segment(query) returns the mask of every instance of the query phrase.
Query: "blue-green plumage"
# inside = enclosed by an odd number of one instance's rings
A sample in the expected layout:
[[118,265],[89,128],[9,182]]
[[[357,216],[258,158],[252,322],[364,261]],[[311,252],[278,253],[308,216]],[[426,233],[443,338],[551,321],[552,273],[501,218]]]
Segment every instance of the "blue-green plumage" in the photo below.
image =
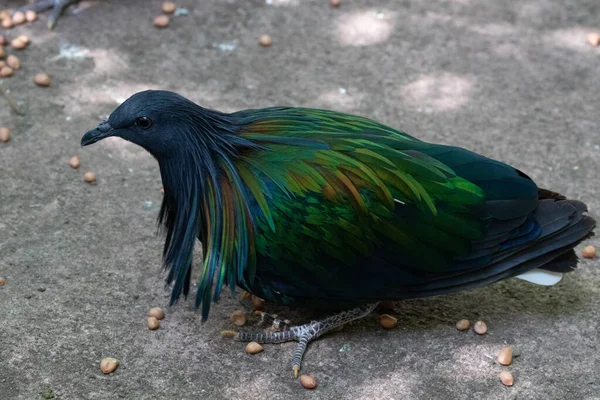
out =
[[[208,316],[211,301],[218,299],[223,285],[240,286],[271,302],[293,306],[341,309],[385,299],[394,300],[452,292],[498,281],[537,268],[569,272],[577,263],[572,248],[591,233],[596,221],[584,215],[585,205],[537,187],[531,179],[517,169],[461,148],[428,143],[369,119],[331,111],[285,107],[248,110],[227,114],[205,109],[171,92],[147,91],[132,96],[113,113],[104,128],[87,133],[82,140],[85,145],[112,134],[141,145],[158,158],[166,194],[160,220],[166,226],[165,264],[169,269],[168,282],[173,284],[172,301],[189,292],[192,247],[197,236],[204,245],[203,270],[195,303],[202,306],[204,319]],[[137,123],[142,116],[153,121],[150,127]]]

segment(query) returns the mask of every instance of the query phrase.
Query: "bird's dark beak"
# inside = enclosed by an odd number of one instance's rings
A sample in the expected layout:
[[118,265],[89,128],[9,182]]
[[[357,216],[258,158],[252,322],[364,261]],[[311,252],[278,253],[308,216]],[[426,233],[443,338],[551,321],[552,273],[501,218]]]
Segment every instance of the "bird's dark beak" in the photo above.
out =
[[109,125],[107,121],[103,121],[95,128],[91,130],[84,134],[81,140],[81,146],[86,146],[92,144],[112,135],[115,130]]

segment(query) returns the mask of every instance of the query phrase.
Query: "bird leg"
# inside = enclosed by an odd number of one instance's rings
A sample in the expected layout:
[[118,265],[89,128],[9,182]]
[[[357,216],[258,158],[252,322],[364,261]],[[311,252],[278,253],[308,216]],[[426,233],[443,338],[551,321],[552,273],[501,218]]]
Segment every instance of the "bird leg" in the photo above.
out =
[[276,332],[252,333],[225,331],[221,333],[226,334],[234,334],[234,340],[245,342],[254,341],[260,343],[280,343],[294,340],[298,342],[292,360],[292,368],[294,373],[294,377],[298,377],[299,372],[303,356],[309,342],[334,329],[354,320],[362,318],[368,315],[377,307],[378,303],[372,303],[338,313],[325,318],[302,325],[289,327],[285,330]]
[[58,19],[66,7],[81,0],[37,0],[34,4],[27,6],[21,8],[20,11],[32,10],[38,13],[49,9],[53,9],[48,19],[48,27],[51,31],[53,29]]

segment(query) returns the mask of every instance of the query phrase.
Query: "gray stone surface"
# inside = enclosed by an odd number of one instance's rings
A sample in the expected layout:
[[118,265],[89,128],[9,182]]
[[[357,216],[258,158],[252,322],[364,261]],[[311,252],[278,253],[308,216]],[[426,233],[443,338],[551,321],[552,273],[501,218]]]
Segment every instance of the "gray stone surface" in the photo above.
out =
[[[398,303],[393,313],[401,320],[397,329],[385,331],[378,326],[376,314],[311,344],[302,370],[317,377],[319,388],[309,393],[293,379],[289,363],[295,343],[268,345],[260,355],[245,355],[244,345],[220,338],[219,331],[231,328],[230,313],[241,306],[238,300],[226,297],[213,308],[209,321],[202,325],[189,300],[170,308],[160,266],[162,239],[156,235],[155,220],[161,199],[161,183],[156,162],[141,149],[115,138],[83,150],[78,146],[81,135],[113,110],[119,101],[144,88],[162,88],[176,91],[207,107],[228,111],[273,105],[291,105],[330,108],[371,117],[427,140],[460,145],[518,166],[543,186],[587,202],[593,216],[598,216],[600,50],[585,44],[585,33],[600,29],[598,0],[474,1],[346,0],[339,9],[330,9],[325,0],[178,1],[190,11],[188,16],[173,17],[167,30],[154,29],[151,19],[160,13],[160,1],[85,2],[66,13],[53,33],[46,30],[44,14],[40,21],[5,32],[9,37],[25,32],[33,39],[28,49],[19,52],[23,68],[2,83],[22,105],[27,115],[19,117],[0,99],[0,125],[11,128],[13,140],[0,146],[0,275],[7,279],[0,291],[0,399],[38,399],[48,387],[61,399],[219,399],[223,398],[416,399],[600,399],[600,272],[598,260],[583,260],[578,270],[550,289],[514,280],[459,294]],[[486,320],[490,332],[484,336],[455,331],[454,323],[462,318]],[[158,331],[149,331],[145,326],[146,311],[153,306],[165,307],[167,315]],[[505,343],[521,350],[511,367],[501,367],[494,358]],[[97,365],[106,355],[121,359],[121,367],[112,375],[102,375]],[[51,88],[34,87],[31,77],[45,70],[52,78]],[[508,389],[498,381],[499,371],[512,370],[516,384]],[[273,47],[261,48],[256,41],[263,32],[272,35]],[[83,172],[95,171],[98,184],[84,184]],[[73,171],[66,161],[78,153],[82,168]],[[288,312],[298,321],[308,318],[305,312]],[[0,7],[21,5],[24,1],[0,2]],[[600,246],[597,237],[587,243]]]

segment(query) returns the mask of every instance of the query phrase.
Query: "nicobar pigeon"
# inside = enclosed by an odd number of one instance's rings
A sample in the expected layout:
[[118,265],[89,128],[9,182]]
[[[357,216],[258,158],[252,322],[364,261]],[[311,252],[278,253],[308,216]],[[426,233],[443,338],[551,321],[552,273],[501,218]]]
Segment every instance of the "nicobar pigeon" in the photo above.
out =
[[428,143],[393,128],[359,116],[312,108],[274,107],[226,113],[206,109],[171,91],[151,90],[136,93],[115,109],[108,119],[82,136],[83,147],[113,135],[142,146],[158,160],[165,193],[158,220],[167,232],[163,255],[168,284],[172,284],[171,303],[189,294],[193,250],[196,238],[203,244],[204,258],[194,304],[202,309],[203,322],[208,317],[211,303],[218,300],[225,284],[234,292],[237,286],[273,304],[329,310],[333,316],[278,332],[236,333],[236,340],[266,342],[299,341],[291,364],[296,377],[308,342],[332,329],[369,314],[381,300],[393,301],[456,292],[516,277],[544,285],[557,283],[564,273],[574,270],[579,262],[573,248],[593,233],[595,220],[585,214],[587,205],[539,187],[524,173],[508,165],[459,147]]

